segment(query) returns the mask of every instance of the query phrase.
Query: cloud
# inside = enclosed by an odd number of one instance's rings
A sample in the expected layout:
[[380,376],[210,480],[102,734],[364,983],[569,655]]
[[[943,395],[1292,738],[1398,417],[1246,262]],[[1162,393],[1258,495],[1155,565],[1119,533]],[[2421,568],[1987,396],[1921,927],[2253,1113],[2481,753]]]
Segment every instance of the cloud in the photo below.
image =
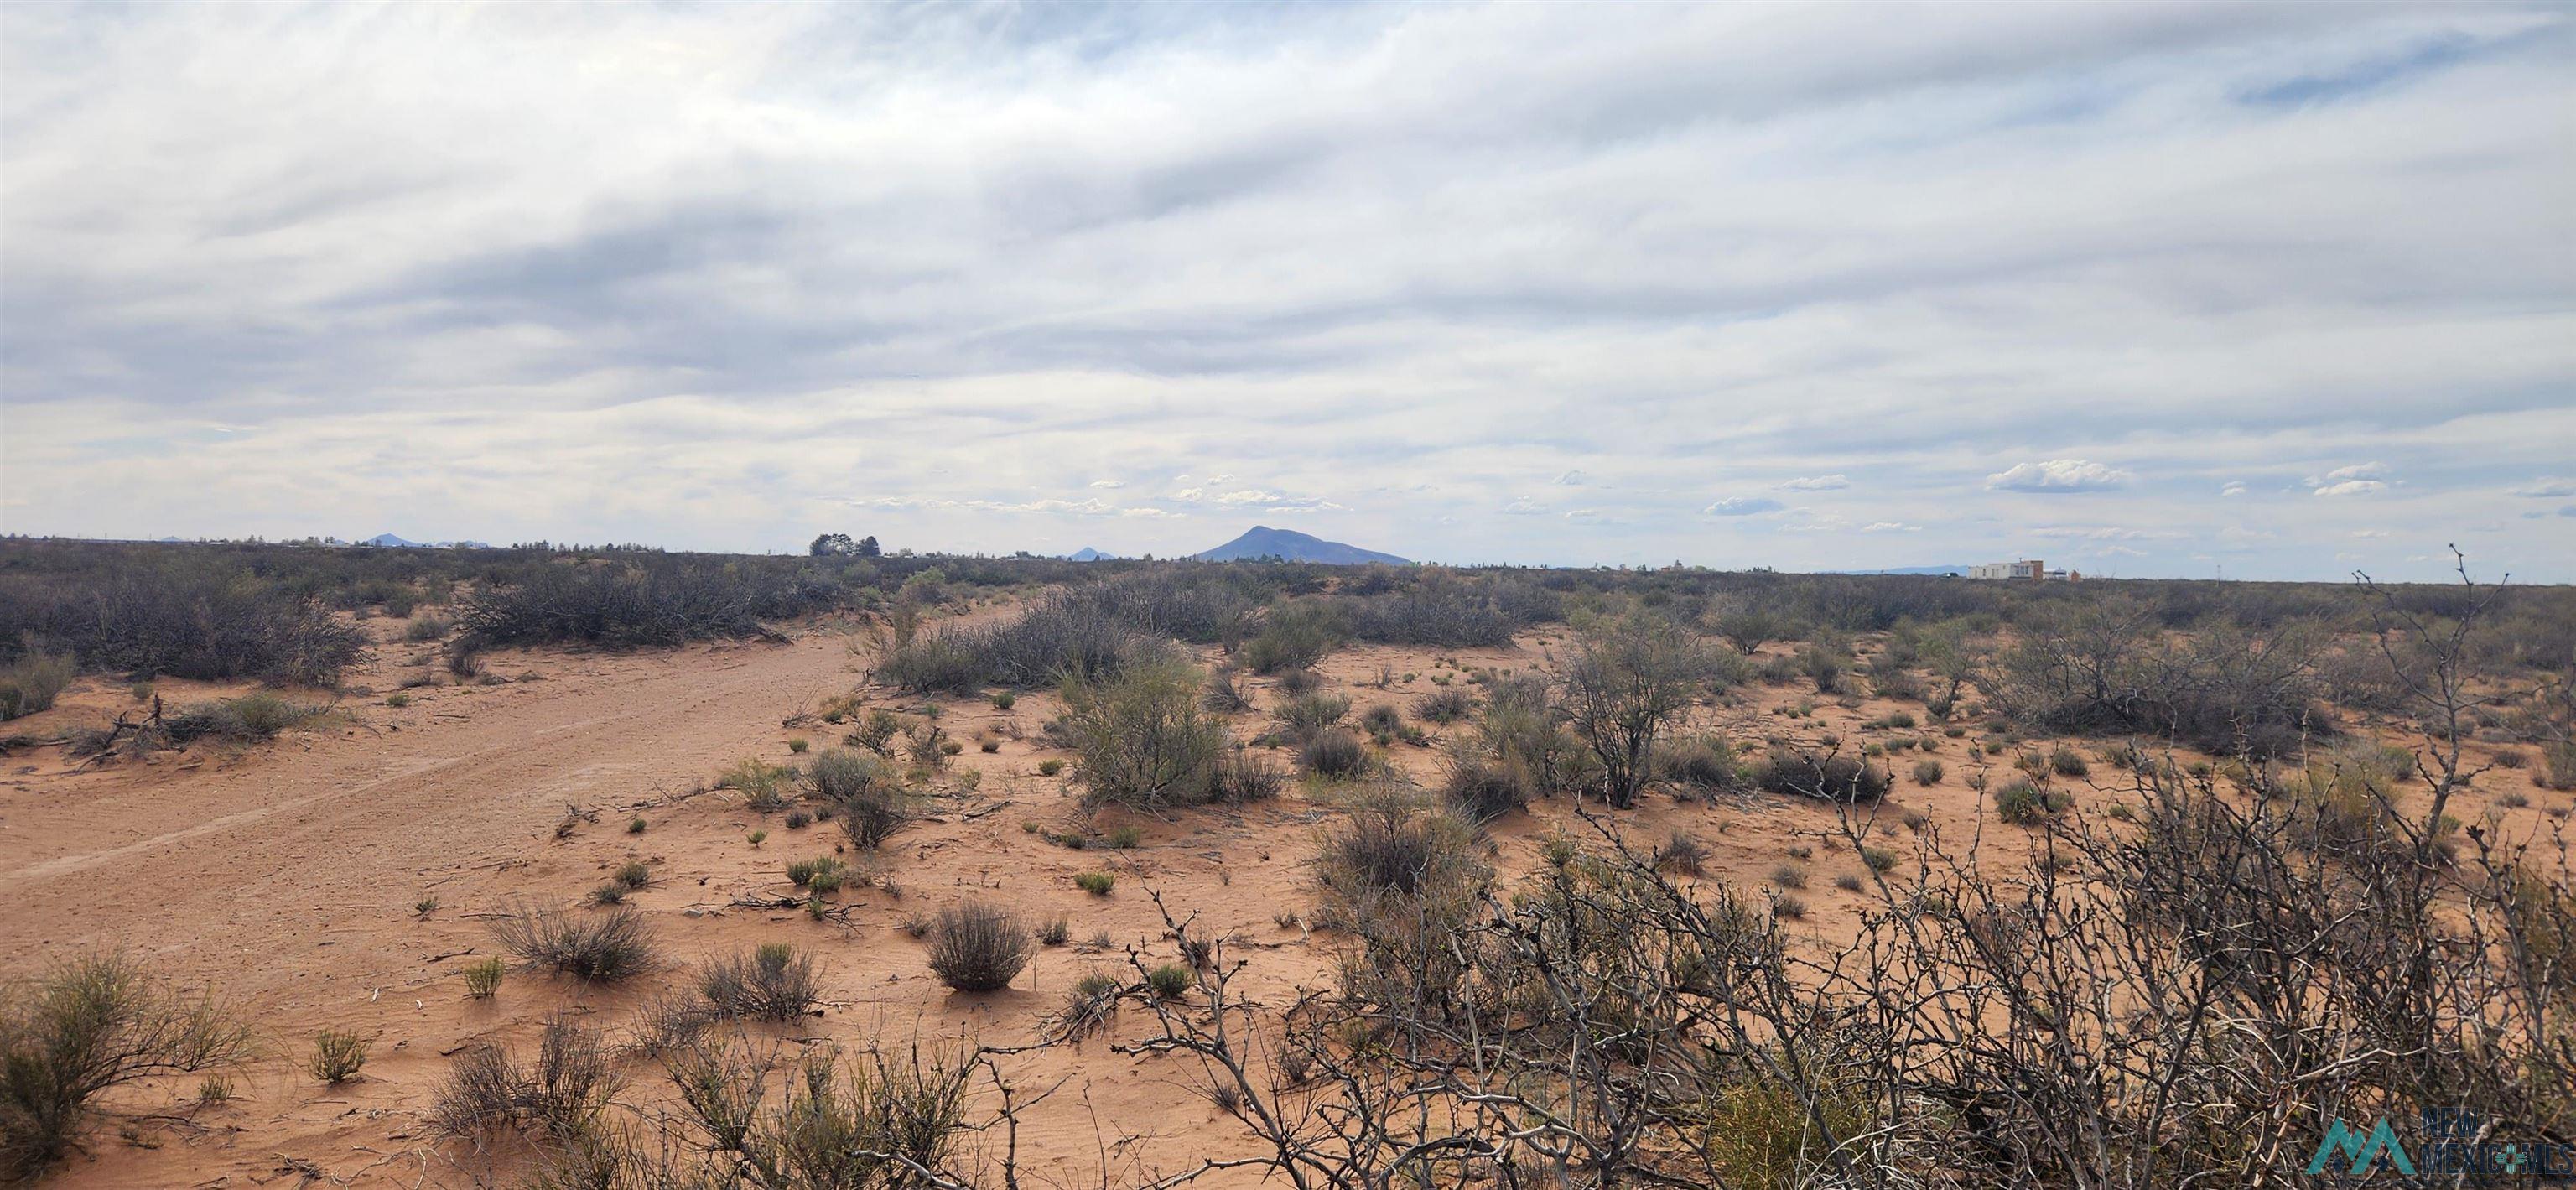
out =
[[2230,481],[2222,486],[2219,493],[2221,497],[2233,497],[2245,494],[2248,489],[2246,484],[2240,481]]
[[1709,505],[1702,511],[1709,515],[1736,517],[1770,513],[1782,510],[1785,506],[1776,500],[1758,497],[1729,497]]
[[2024,530],[2027,536],[2049,540],[2116,541],[2148,539],[2179,539],[2188,535],[2178,530],[2146,530],[2128,527],[2106,526],[2042,526]]
[[1863,526],[1860,531],[1864,533],[1903,532],[1920,532],[1923,527],[1919,525],[1888,521],[1880,521]]
[[2394,483],[2385,464],[2376,460],[2337,468],[2318,476],[2309,476],[2306,481],[2316,496],[2333,498],[2367,494],[2387,490]]
[[2537,481],[2508,490],[2512,495],[2529,498],[2562,498],[2576,495],[2576,480],[2552,478]]
[[1588,478],[1585,473],[1579,470],[1569,470],[1558,476],[1554,483],[1560,486],[1581,486],[1588,482]]
[[1093,480],[1090,487],[1102,489],[1118,489],[1126,486],[1125,481],[1114,479]]
[[1519,516],[1547,514],[1553,510],[1546,505],[1525,496],[1515,498],[1498,510],[1503,514]]
[[1018,502],[908,497],[879,497],[848,502],[855,507],[894,510],[961,509],[987,513],[1068,515],[1090,517],[1128,517],[1151,518],[1175,515],[1164,510],[1147,507],[1121,507],[1096,499],[1077,501],[1046,499]]
[[[0,530],[142,536],[258,533],[650,541],[685,549],[797,548],[821,530],[870,532],[893,548],[1189,553],[1274,510],[1409,557],[1865,568],[1875,519],[1924,524],[1905,544],[1923,557],[1982,558],[2076,490],[2088,522],[2182,531],[2215,550],[2222,474],[2267,494],[2264,576],[2327,578],[2357,505],[2397,535],[2427,541],[2476,515],[2506,524],[2484,547],[2520,577],[2576,580],[2570,521],[2496,513],[2502,486],[2566,471],[2576,353],[2566,243],[2576,24],[2548,6],[2009,5],[1957,8],[1902,28],[1867,6],[671,6],[12,6],[1,41]],[[1709,498],[1847,490],[1892,501],[1851,521],[1786,509],[1710,534]],[[2368,481],[2422,498],[2272,502],[2269,493]],[[1511,516],[1517,499],[1572,491],[1598,518]],[[2086,463],[2139,476],[2118,487],[2046,468]],[[2376,455],[2406,476],[2325,474]]]
[[2099,463],[2074,459],[2057,459],[2036,463],[2023,463],[1987,477],[1988,490],[2031,492],[2076,492],[2112,490],[2124,486],[2132,477],[2130,473]]

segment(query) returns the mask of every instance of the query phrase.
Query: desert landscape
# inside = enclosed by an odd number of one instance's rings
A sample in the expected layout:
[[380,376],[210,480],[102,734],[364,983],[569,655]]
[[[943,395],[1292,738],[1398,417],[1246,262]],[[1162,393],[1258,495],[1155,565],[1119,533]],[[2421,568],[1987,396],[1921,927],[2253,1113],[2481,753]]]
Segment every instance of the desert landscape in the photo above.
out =
[[1628,3],[1036,0],[70,3],[0,2],[0,1185],[127,1190],[2524,1190],[2576,1177],[2576,8],[2565,0]]
[[[68,1185],[1795,1185],[1869,1169],[1912,1185],[2067,1179],[2084,1159],[2056,1130],[2080,1113],[2118,1172],[2273,1167],[2316,1146],[2320,1118],[2260,1096],[2221,1104],[2203,1083],[2321,1089],[2343,1117],[2434,1094],[2549,1136],[2568,1126],[2567,817],[2576,800],[2569,694],[2576,604],[2564,588],[1988,582],[1942,578],[943,558],[725,559],[609,551],[348,550],[11,542],[0,548],[0,636],[15,641],[0,807],[0,953],[10,957],[6,1141],[15,1173]],[[2243,1049],[2262,1032],[2316,1046]]]

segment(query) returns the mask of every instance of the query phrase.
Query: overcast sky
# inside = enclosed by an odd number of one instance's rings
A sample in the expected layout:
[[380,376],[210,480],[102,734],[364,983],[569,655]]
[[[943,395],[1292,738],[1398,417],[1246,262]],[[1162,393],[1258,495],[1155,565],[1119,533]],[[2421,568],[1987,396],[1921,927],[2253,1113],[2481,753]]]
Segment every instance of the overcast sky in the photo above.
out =
[[0,6],[0,528],[27,533],[623,540],[757,553],[836,529],[927,550],[1191,552],[1263,522],[1427,560],[1855,569],[2024,557],[2129,576],[2426,577],[2455,540],[2483,573],[2576,579],[2576,9],[2384,5],[1149,6],[18,5]]

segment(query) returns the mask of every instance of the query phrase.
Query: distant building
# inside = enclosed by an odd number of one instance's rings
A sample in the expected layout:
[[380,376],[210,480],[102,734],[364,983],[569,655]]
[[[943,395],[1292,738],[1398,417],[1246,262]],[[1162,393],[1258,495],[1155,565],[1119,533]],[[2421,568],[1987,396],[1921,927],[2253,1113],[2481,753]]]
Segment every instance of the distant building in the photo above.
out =
[[1969,578],[1982,580],[2041,579],[2046,573],[2043,561],[2033,559],[1979,564],[1972,565],[1969,570]]

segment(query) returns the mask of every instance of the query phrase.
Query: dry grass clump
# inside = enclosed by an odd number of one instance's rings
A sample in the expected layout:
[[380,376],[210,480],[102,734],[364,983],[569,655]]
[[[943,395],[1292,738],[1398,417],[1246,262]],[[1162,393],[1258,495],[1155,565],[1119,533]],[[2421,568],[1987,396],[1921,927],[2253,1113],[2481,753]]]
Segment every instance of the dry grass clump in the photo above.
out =
[[1994,803],[1997,814],[2005,822],[2020,825],[2034,825],[2055,817],[2071,806],[2073,800],[2064,793],[2027,781],[2017,781],[1994,794]]
[[928,964],[942,982],[953,989],[966,992],[990,992],[1005,989],[1026,964],[1031,951],[1031,931],[1016,914],[972,901],[940,912],[931,933]]
[[711,1011],[720,1017],[774,1021],[792,1020],[811,1012],[820,998],[820,981],[811,955],[785,943],[764,943],[753,950],[709,965],[700,972],[698,990]]
[[559,907],[523,906],[493,922],[494,935],[503,947],[526,961],[585,981],[612,982],[654,969],[660,965],[658,946],[639,911],[621,905],[596,914],[575,915]]
[[1525,809],[1532,795],[1531,782],[1522,770],[1498,761],[1467,757],[1452,760],[1442,784],[1442,795],[1454,809],[1472,823],[1482,824]]
[[1287,775],[1267,757],[1258,753],[1238,749],[1228,754],[1218,767],[1216,786],[1218,800],[1239,804],[1273,798],[1285,787]]
[[457,1056],[432,1102],[431,1119],[437,1128],[448,1135],[482,1140],[497,1129],[510,1128],[566,1142],[594,1139],[600,1121],[622,1084],[601,1035],[559,1012],[548,1019],[533,1060],[522,1068],[503,1047],[487,1044],[472,1046]]
[[1436,690],[1416,704],[1415,716],[1427,723],[1448,724],[1466,719],[1475,709],[1474,697],[1464,689],[1449,687]]
[[874,851],[913,819],[913,796],[900,775],[882,757],[868,752],[834,747],[816,755],[809,763],[806,778],[818,796],[830,806],[851,846],[858,851]]
[[1280,724],[1280,734],[1292,741],[1303,741],[1339,725],[1351,709],[1351,700],[1344,694],[1316,690],[1294,695],[1276,707],[1273,714]]
[[1303,771],[1330,780],[1354,780],[1371,772],[1373,758],[1364,744],[1353,733],[1337,728],[1320,730],[1305,739],[1298,752],[1298,764]]
[[1748,777],[1755,786],[1776,793],[1848,803],[1875,803],[1886,795],[1893,781],[1885,767],[1837,753],[1779,748],[1751,766]]
[[338,1085],[355,1077],[366,1063],[373,1039],[351,1030],[325,1029],[316,1034],[313,1052],[308,1063],[308,1069],[318,1079],[327,1084]]
[[1459,816],[1392,788],[1368,791],[1359,798],[1344,819],[1324,830],[1315,864],[1330,910],[1340,910],[1339,918],[1364,917],[1387,898],[1436,899],[1451,898],[1481,886],[1489,872],[1477,854],[1474,828]]

